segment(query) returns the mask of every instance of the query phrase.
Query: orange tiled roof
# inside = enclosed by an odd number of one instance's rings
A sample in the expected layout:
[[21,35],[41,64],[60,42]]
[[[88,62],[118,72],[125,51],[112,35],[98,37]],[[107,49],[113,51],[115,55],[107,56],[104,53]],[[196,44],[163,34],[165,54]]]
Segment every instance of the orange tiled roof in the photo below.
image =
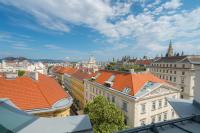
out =
[[71,74],[77,71],[77,69],[70,67],[64,67],[60,68],[57,72],[57,73],[64,74],[64,73]]
[[151,60],[136,60],[135,64],[142,65],[150,65],[151,64]]
[[83,72],[82,70],[78,70],[74,73],[70,75],[80,80],[91,78],[91,77],[96,75],[96,73],[90,73],[90,74],[86,72]]
[[17,106],[21,109],[26,110],[39,109],[46,108],[50,108],[53,104],[62,99],[65,98],[69,97],[69,96],[54,79],[41,74],[39,74],[39,80],[35,81],[28,77],[19,77],[14,80],[8,80],[3,78],[0,78],[0,98],[8,98]]
[[112,88],[117,90],[119,91],[123,91],[125,87],[126,88],[130,88],[131,90],[130,95],[134,96],[144,84],[148,82],[148,81],[160,83],[164,83],[166,82],[158,78],[152,74],[148,72],[142,73],[133,73],[135,74],[128,73],[124,73],[109,71],[100,71],[101,74],[97,77],[95,81],[100,84],[104,85],[105,81],[106,81],[113,75],[115,75],[115,77],[113,81],[112,80],[113,84]]

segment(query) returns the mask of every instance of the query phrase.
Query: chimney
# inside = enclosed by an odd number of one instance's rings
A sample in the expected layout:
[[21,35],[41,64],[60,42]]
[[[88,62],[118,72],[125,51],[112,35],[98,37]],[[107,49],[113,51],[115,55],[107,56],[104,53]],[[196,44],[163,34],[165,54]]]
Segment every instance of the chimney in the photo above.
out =
[[33,80],[39,80],[39,76],[38,72],[30,72],[29,75]]
[[132,75],[133,74],[135,73],[134,70],[134,69],[129,69],[129,71]]

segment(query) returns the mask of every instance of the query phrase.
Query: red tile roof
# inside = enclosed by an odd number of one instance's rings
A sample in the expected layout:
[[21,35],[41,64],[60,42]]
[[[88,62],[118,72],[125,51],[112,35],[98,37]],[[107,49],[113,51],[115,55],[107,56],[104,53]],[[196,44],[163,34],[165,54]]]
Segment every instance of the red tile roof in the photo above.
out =
[[122,92],[124,89],[125,88],[130,88],[131,90],[130,95],[134,96],[144,84],[148,82],[148,81],[160,83],[164,83],[166,82],[158,78],[152,74],[148,72],[140,73],[135,73],[133,74],[129,73],[125,73],[109,71],[100,71],[101,74],[97,77],[95,81],[100,84],[104,85],[105,81],[106,81],[113,75],[115,75],[115,77],[113,81],[112,81],[113,83],[112,88]]
[[93,73],[83,72],[83,70],[78,70],[74,73],[70,75],[80,80],[82,80],[86,79],[91,78],[91,77],[96,75],[96,73]]
[[137,60],[136,59],[135,64],[142,65],[150,65],[151,64],[151,60]]
[[68,73],[66,74],[71,74],[77,71],[77,69],[70,67],[62,67],[58,69],[57,70],[56,72],[61,74]]
[[32,80],[31,78],[27,77],[19,77],[13,80],[8,80],[2,77],[0,77],[0,98],[9,98],[15,105],[24,110],[29,110],[46,108],[50,108],[53,104],[62,99],[65,98],[69,97],[69,96],[54,79],[41,74],[39,74],[39,80]]

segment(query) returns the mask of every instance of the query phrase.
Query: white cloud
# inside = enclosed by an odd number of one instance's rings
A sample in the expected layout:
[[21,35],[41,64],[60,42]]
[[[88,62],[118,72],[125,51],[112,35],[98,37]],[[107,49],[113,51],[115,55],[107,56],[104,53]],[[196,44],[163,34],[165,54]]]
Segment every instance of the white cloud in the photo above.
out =
[[20,43],[15,43],[17,44],[12,44],[11,47],[15,49],[22,50],[31,50],[33,49],[28,46],[28,45]]
[[[8,5],[12,5],[25,11],[34,16],[39,24],[49,29],[65,32],[69,32],[70,28],[69,24],[86,26],[91,28],[107,37],[108,41],[111,43],[117,43],[114,45],[110,45],[112,50],[120,48],[128,49],[127,55],[132,50],[136,50],[147,51],[152,54],[155,52],[160,52],[165,51],[167,42],[171,39],[177,41],[176,45],[181,42],[181,37],[191,41],[195,37],[200,36],[200,17],[196,17],[200,15],[200,8],[197,8],[190,11],[176,12],[183,4],[181,0],[171,0],[161,4],[161,0],[156,0],[152,3],[148,5],[145,5],[145,0],[134,0],[136,1],[140,1],[144,7],[144,12],[137,13],[136,15],[130,12],[131,5],[134,9],[134,1],[129,1],[126,3],[122,3],[118,2],[111,4],[110,0],[60,0],[59,2],[56,0],[39,0],[41,1],[33,0],[0,0],[0,2]],[[51,49],[62,49],[55,45],[48,44],[44,47]],[[127,37],[129,40],[133,40],[135,42],[128,45],[123,42]],[[187,52],[191,51],[190,49],[186,49]],[[108,52],[109,54],[109,47]]]
[[44,47],[49,49],[54,50],[63,49],[61,47],[51,44],[48,44],[44,45]]
[[163,5],[164,8],[167,9],[177,9],[178,8],[182,5],[181,0],[172,0],[168,2],[167,2],[164,4]]

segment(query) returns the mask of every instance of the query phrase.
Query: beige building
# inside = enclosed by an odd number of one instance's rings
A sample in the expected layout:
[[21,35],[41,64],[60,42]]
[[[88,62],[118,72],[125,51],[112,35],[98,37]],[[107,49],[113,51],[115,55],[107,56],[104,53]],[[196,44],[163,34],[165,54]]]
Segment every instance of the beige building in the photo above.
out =
[[171,84],[175,86],[179,89],[181,90],[181,98],[188,99],[192,99],[193,97],[194,83],[195,73],[194,64],[198,63],[199,65],[200,63],[200,56],[196,56],[192,55],[188,56],[182,55],[176,55],[172,56],[172,48],[170,44],[166,57],[162,57],[158,59],[151,63],[151,64],[149,67],[150,72],[161,79],[168,81]]
[[99,71],[95,77],[93,77],[89,80],[85,80],[84,84],[85,90],[85,102],[91,101],[94,97],[98,95],[102,95],[106,97],[109,101],[114,103],[117,107],[121,108],[125,115],[125,123],[130,127],[135,127],[158,122],[175,118],[177,118],[177,115],[167,101],[167,98],[179,98],[179,91],[174,87],[170,85],[148,72],[138,73],[134,73],[132,69],[129,73],[124,73],[112,71]]

